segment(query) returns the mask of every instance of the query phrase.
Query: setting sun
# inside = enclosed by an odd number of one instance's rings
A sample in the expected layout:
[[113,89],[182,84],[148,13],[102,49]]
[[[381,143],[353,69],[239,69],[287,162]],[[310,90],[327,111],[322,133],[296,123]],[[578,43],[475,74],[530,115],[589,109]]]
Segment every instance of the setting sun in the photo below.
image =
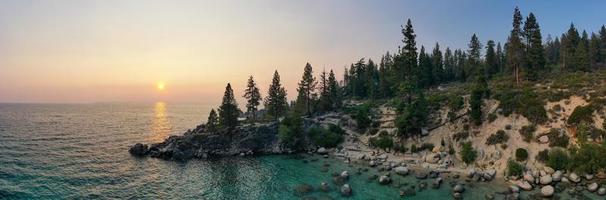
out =
[[165,83],[163,82],[158,82],[156,85],[157,89],[160,91],[166,90],[165,89]]

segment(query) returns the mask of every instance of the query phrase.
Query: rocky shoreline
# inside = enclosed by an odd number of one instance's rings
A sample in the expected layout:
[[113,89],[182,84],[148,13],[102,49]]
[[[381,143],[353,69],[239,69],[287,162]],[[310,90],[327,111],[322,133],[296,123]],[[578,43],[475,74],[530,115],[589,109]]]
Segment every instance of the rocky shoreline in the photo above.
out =
[[[333,124],[340,124],[330,120],[304,119],[302,148],[295,150],[285,147],[278,135],[278,123],[252,124],[240,126],[230,132],[211,133],[205,133],[205,126],[201,125],[181,136],[172,136],[160,143],[148,145],[138,143],[131,147],[129,151],[133,156],[148,156],[168,160],[184,161],[190,159],[206,159],[217,157],[299,153],[318,154],[326,158],[331,157],[339,159],[348,164],[357,167],[357,173],[370,169],[376,170],[380,174],[372,179],[382,185],[388,185],[392,183],[392,176],[413,176],[418,180],[431,179],[431,188],[439,188],[444,181],[448,179],[452,190],[452,197],[461,200],[468,184],[494,181],[499,185],[503,185],[503,189],[486,195],[484,199],[493,199],[497,196],[503,196],[507,199],[520,199],[523,191],[532,193],[530,197],[543,198],[552,198],[562,193],[572,196],[583,196],[584,192],[594,193],[601,196],[606,195],[606,188],[599,185],[599,179],[606,178],[603,174],[595,175],[588,174],[581,176],[574,173],[567,173],[547,167],[526,171],[522,177],[506,177],[503,172],[498,173],[496,169],[479,169],[462,165],[458,166],[454,162],[457,158],[438,147],[428,151],[405,155],[379,151],[364,144],[357,139],[357,134],[348,127],[344,127],[347,133],[342,148],[329,149],[313,145],[310,141],[308,134],[310,127],[328,121]],[[333,177],[338,182],[343,196],[349,196],[356,189],[345,183],[350,172],[344,171]],[[415,188],[400,188],[400,196],[412,196],[415,192]],[[417,185],[416,188],[424,188],[428,185]]]

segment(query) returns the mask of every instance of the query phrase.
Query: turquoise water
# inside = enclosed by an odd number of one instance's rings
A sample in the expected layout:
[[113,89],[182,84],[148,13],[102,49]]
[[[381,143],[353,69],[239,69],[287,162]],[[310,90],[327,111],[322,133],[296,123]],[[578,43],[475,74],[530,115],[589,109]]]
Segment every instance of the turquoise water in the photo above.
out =
[[[138,142],[148,143],[161,141],[172,134],[179,134],[201,122],[210,107],[198,105],[174,105],[157,103],[153,104],[82,104],[78,105],[40,104],[0,104],[0,199],[279,199],[299,199],[307,197],[342,199],[330,175],[347,169],[352,177],[348,182],[353,188],[353,196],[348,199],[401,199],[398,188],[418,184],[412,176],[406,177],[395,176],[394,184],[387,186],[379,185],[376,180],[368,182],[368,176],[379,173],[372,169],[359,175],[355,173],[357,167],[347,165],[339,160],[302,155],[296,156],[267,156],[244,158],[228,158],[210,161],[194,160],[182,163],[149,158],[136,158],[129,155],[128,146]],[[447,180],[439,190],[429,189],[418,191],[412,199],[450,199],[451,188]],[[468,199],[483,199],[485,193],[494,192],[495,187],[477,184],[473,189],[470,185],[464,195]],[[305,195],[296,195],[294,191],[300,184],[310,184],[315,190]],[[332,191],[325,193],[317,190],[322,180],[330,183]],[[329,164],[328,171],[322,172],[323,164]],[[430,186],[432,180],[425,180]]]

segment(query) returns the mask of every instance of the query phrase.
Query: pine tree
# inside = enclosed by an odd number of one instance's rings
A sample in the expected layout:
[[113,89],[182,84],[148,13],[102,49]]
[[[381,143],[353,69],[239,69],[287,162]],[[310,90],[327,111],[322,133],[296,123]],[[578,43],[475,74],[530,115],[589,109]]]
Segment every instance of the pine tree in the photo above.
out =
[[235,128],[238,124],[239,109],[238,109],[236,100],[235,99],[233,91],[229,82],[226,87],[221,106],[219,108],[219,123],[222,128],[226,128],[231,130]]
[[560,57],[562,60],[563,68],[566,69],[573,70],[578,69],[577,66],[578,68],[576,61],[576,50],[579,45],[580,37],[578,32],[574,26],[574,24],[571,24],[569,29],[566,34],[564,34],[561,38],[561,42],[562,48],[561,52]]
[[468,74],[473,74],[475,79],[475,85],[471,95],[470,104],[471,109],[470,114],[476,125],[481,124],[482,116],[481,108],[482,106],[482,99],[486,96],[487,90],[486,72],[480,61],[480,54],[481,44],[479,40],[475,34],[474,33],[469,44],[469,55],[468,62],[470,65],[472,71]]
[[443,56],[438,43],[436,43],[432,53],[431,63],[432,65],[434,80],[434,84],[438,84],[444,82],[445,78],[444,67],[444,63]]
[[530,13],[526,20],[524,28],[524,32],[526,40],[526,63],[526,72],[528,80],[537,80],[538,76],[538,72],[544,69],[545,63],[545,54],[544,49],[542,43],[542,38],[539,25],[533,13]]
[[312,106],[313,96],[315,93],[315,88],[317,83],[313,75],[312,67],[308,62],[304,68],[304,72],[302,76],[302,80],[300,81],[299,86],[297,90],[298,92],[298,96],[296,101],[297,103],[297,107],[301,113],[305,113],[307,115],[312,115]]
[[447,47],[444,54],[444,68],[445,80],[448,81],[452,81],[454,78],[454,71],[455,59],[453,54],[450,48]]
[[426,88],[433,84],[433,71],[430,56],[425,53],[425,49],[422,45],[421,48],[419,55],[419,63],[420,73],[418,85],[423,88]]
[[392,85],[394,81],[393,72],[391,67],[393,63],[393,59],[389,52],[386,53],[386,54],[382,56],[381,61],[379,65],[379,89],[380,95],[383,99],[384,98],[392,97],[392,89],[393,85]]
[[247,99],[247,103],[246,105],[247,111],[247,115],[249,118],[249,120],[255,120],[257,116],[256,117],[256,113],[260,104],[261,99],[262,99],[258,88],[253,78],[253,76],[250,76],[248,80],[247,89],[246,87],[245,94],[242,96]]
[[559,60],[560,48],[560,44],[559,39],[557,36],[554,41],[553,39],[552,41],[551,35],[548,35],[546,43],[545,51],[547,63],[551,65],[553,65],[558,64]]
[[264,104],[267,111],[267,114],[276,120],[285,114],[288,108],[288,103],[286,98],[287,94],[285,89],[282,86],[280,82],[280,76],[276,70],[273,77],[272,83],[269,88],[267,97],[265,99]]
[[330,97],[330,88],[329,86],[327,74],[325,70],[324,69],[320,75],[319,89],[320,93],[319,106],[321,111],[328,111],[332,110],[332,104],[333,106],[332,100]]
[[496,55],[498,62],[497,73],[502,73],[504,72],[505,62],[506,64],[505,52],[504,52],[500,42],[498,42],[497,45],[496,51]]
[[214,109],[210,109],[212,110],[210,111],[206,125],[206,131],[210,133],[214,133],[217,131],[219,124],[218,125],[218,120],[219,120],[217,115]]
[[588,49],[590,65],[593,69],[594,68],[602,61],[600,59],[602,58],[600,46],[600,40],[598,36],[594,33],[592,33]]
[[521,79],[520,71],[523,65],[525,52],[523,46],[521,36],[522,38],[522,31],[521,27],[522,21],[522,16],[517,6],[514,11],[513,20],[512,24],[513,28],[510,33],[508,40],[506,51],[507,57],[507,65],[513,73],[514,79],[518,85]]
[[330,95],[331,108],[340,108],[342,103],[342,93],[337,81],[334,73],[333,70],[330,70],[328,79],[329,97]]
[[484,66],[482,66],[481,59],[481,44],[476,34],[472,34],[471,40],[468,46],[469,47],[468,51],[467,66],[465,70],[466,74],[473,75],[478,68],[484,68]]
[[394,66],[396,67],[397,72],[399,79],[404,83],[417,83],[418,81],[416,76],[420,74],[417,65],[417,51],[415,38],[416,38],[411,21],[409,18],[406,25],[402,30],[404,46],[400,50],[400,54],[396,57]]
[[379,87],[379,75],[378,71],[377,66],[372,59],[369,59],[367,65],[366,64],[365,79],[365,84],[368,89],[367,88],[367,93],[365,96],[372,98],[370,99],[375,99],[379,98],[380,94]]
[[486,50],[485,61],[487,66],[487,70],[486,75],[487,73],[489,79],[491,77],[499,71],[499,66],[497,55],[495,51],[495,44],[493,40],[489,40],[487,43]]
[[575,51],[575,57],[574,57],[576,68],[577,70],[588,71],[589,71],[589,58],[588,54],[587,49],[583,42],[579,42]]

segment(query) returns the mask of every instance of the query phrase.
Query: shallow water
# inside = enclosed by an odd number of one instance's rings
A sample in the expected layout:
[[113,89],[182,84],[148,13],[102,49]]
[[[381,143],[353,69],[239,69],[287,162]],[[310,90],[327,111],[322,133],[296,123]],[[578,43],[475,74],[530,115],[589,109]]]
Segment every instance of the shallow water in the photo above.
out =
[[[339,160],[306,155],[291,156],[287,155],[238,158],[228,158],[210,161],[194,160],[186,162],[175,162],[149,158],[136,158],[129,155],[128,147],[137,142],[149,143],[161,141],[172,134],[179,134],[201,122],[210,107],[199,105],[168,105],[164,103],[149,104],[81,104],[77,105],[11,104],[0,104],[0,199],[209,199],[300,199],[304,197],[324,197],[341,198],[330,174],[348,170],[352,176],[348,182],[353,188],[353,196],[348,199],[401,199],[398,188],[419,185],[413,176],[403,177],[394,175],[394,184],[387,186],[379,185],[377,181],[367,181],[369,176],[380,173],[373,169],[358,175],[357,167],[348,165]],[[502,190],[504,186],[493,183],[476,183],[466,186],[465,199],[483,199],[486,193]],[[446,180],[438,190],[428,189],[416,192],[416,196],[407,199],[451,199],[450,181]],[[304,195],[296,195],[294,191],[301,183],[314,186],[314,191]],[[331,190],[328,194],[317,190],[322,181],[330,182]],[[329,171],[321,172],[325,163],[330,164]],[[431,178],[426,183],[431,186]]]

